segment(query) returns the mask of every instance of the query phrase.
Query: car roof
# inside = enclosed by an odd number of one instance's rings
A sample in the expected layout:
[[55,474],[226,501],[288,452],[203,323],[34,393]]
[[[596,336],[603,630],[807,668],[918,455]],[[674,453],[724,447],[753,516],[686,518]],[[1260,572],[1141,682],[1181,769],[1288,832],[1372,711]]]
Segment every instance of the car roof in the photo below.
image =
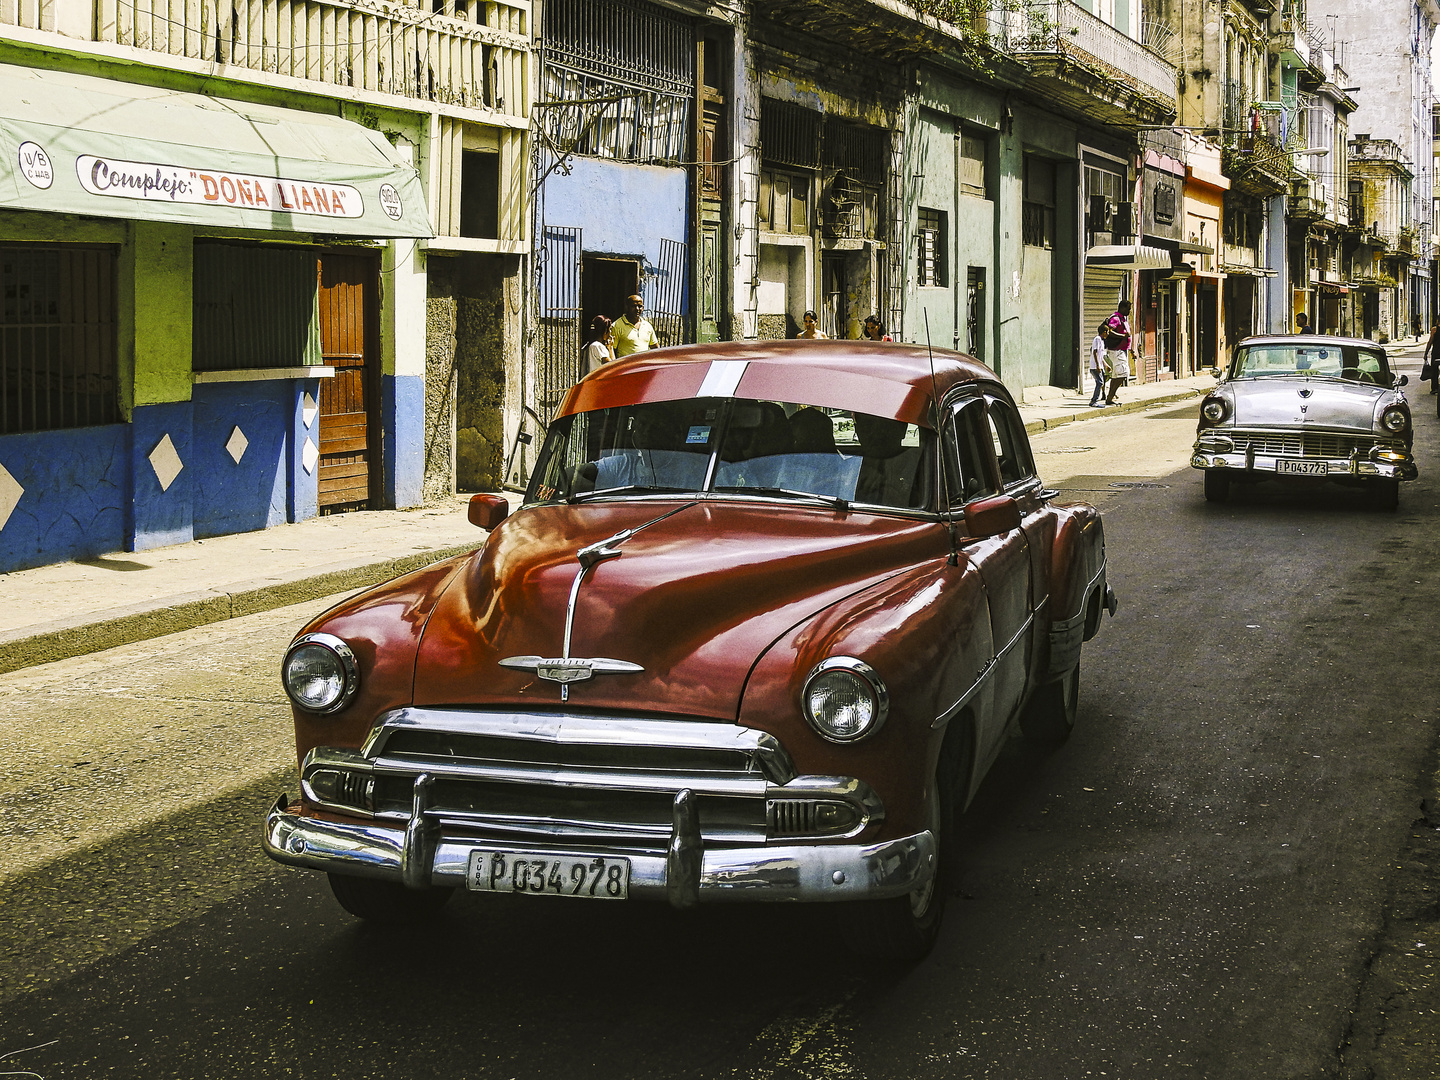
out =
[[1385,352],[1384,346],[1368,339],[1324,334],[1275,334],[1248,337],[1239,342],[1236,347],[1259,345],[1323,345],[1360,347]]
[[557,416],[649,401],[669,401],[711,396],[790,401],[869,413],[929,426],[930,401],[960,383],[985,382],[988,389],[1011,400],[995,374],[974,358],[954,351],[901,344],[844,340],[791,340],[702,343],[647,351],[605,365],[571,388],[557,412]]

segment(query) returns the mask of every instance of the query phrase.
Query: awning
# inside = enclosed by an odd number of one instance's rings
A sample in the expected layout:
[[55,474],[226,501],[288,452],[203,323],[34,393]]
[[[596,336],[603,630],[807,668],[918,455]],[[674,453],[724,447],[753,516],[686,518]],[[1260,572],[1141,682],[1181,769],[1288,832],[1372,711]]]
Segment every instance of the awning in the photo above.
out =
[[1168,270],[1172,264],[1171,255],[1167,250],[1143,245],[1100,245],[1087,250],[1085,262],[1087,266],[1100,266],[1125,270]]
[[378,238],[432,236],[419,176],[378,133],[338,117],[72,74],[0,64],[0,208],[182,223],[203,226]]

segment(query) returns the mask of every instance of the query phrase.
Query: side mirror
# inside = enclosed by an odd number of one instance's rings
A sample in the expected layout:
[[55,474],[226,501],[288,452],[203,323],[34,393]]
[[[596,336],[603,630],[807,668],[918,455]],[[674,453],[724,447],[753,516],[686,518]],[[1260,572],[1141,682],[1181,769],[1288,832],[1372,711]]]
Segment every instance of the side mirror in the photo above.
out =
[[1409,382],[1408,375],[1401,374],[1396,385],[1402,387],[1406,386]]
[[468,519],[471,524],[487,531],[493,530],[508,516],[509,510],[508,502],[504,497],[493,494],[477,494],[472,496],[468,506]]
[[970,536],[975,539],[983,539],[1019,528],[1022,520],[1018,502],[1010,496],[1000,495],[972,502],[964,508],[965,525]]

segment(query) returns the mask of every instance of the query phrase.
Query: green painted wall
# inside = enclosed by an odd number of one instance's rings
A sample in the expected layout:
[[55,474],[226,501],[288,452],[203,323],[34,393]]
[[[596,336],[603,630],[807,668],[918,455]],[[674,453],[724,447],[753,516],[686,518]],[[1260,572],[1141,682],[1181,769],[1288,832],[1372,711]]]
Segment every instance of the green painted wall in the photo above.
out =
[[133,311],[134,341],[133,406],[190,400],[192,384],[192,322],[193,228],[148,222],[132,222],[130,240],[122,254],[121,288],[126,292],[120,307]]

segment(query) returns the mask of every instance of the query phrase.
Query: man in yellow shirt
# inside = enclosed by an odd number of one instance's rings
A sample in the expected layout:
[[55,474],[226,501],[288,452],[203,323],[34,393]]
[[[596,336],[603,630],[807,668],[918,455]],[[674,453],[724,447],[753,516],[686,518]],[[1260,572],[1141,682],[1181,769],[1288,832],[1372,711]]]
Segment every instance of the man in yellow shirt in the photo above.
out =
[[640,295],[632,295],[626,299],[626,314],[616,319],[612,327],[612,334],[615,354],[618,359],[634,353],[659,347],[658,338],[652,324],[643,315],[644,302]]

